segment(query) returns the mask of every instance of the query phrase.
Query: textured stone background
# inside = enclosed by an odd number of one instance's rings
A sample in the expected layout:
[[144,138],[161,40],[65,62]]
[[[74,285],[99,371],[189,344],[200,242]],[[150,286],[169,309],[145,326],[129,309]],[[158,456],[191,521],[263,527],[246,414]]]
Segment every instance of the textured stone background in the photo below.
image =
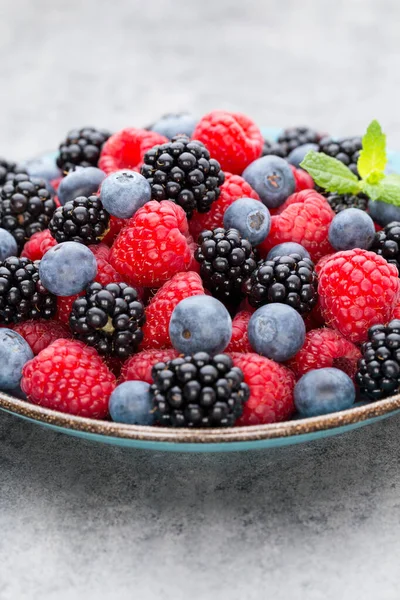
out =
[[[224,455],[173,455],[121,450],[64,437],[0,414],[0,600],[75,599],[207,600],[215,597],[233,600],[309,600],[398,599],[400,538],[400,420],[396,418],[341,437],[302,446],[266,452]],[[265,0],[227,1],[156,0],[141,3],[135,0],[70,0],[65,3],[43,0],[3,0],[0,4],[0,155],[21,159],[56,146],[69,127],[86,124],[113,127],[145,124],[167,110],[187,108],[200,114],[217,107],[244,111],[265,125],[311,124],[332,132],[359,133],[373,116],[379,118],[389,134],[392,147],[400,148],[400,122],[397,115],[400,84],[398,23],[400,6],[397,0]]]

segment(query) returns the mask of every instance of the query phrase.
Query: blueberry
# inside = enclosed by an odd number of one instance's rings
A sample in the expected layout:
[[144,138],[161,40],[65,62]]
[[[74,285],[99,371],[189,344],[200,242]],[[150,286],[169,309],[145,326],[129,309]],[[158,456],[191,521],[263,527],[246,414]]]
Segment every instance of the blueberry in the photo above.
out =
[[294,399],[296,408],[303,417],[308,417],[327,414],[350,408],[354,404],[355,398],[355,387],[353,382],[347,374],[340,370],[335,368],[323,368],[312,370],[303,375],[297,383],[294,390]]
[[3,327],[0,331],[0,390],[12,390],[18,387],[21,379],[23,366],[34,357],[32,350],[29,345],[21,335],[14,331]]
[[286,160],[277,156],[271,155],[267,155],[256,160],[249,165],[242,174],[243,177],[258,194],[263,203],[269,208],[275,208],[280,206],[295,190],[295,181],[294,176],[290,167]]
[[383,227],[384,227],[393,221],[400,221],[400,206],[395,206],[395,205],[380,201],[379,200],[375,201],[369,200],[368,206],[368,210],[369,214],[374,221]]
[[319,150],[319,145],[312,143],[307,143],[302,145],[301,145],[296,148],[290,152],[287,158],[288,162],[297,168],[299,168],[301,163],[304,159],[306,155],[309,151],[313,151],[318,152]]
[[65,205],[66,203],[75,199],[80,196],[85,196],[87,197],[97,192],[106,175],[103,171],[95,167],[87,167],[85,168],[79,167],[74,171],[70,172],[60,183],[57,193],[61,205]]
[[184,134],[191,138],[198,121],[193,115],[186,113],[179,114],[169,114],[165,115],[152,125],[151,130],[170,139],[179,134]]
[[302,258],[306,258],[311,259],[310,255],[306,249],[301,245],[297,243],[293,242],[284,242],[273,247],[269,252],[267,256],[267,260],[271,260],[277,256],[287,256],[291,254],[299,254]]
[[82,244],[75,242],[64,242],[53,247],[46,252],[39,264],[39,273],[42,284],[50,292],[58,296],[69,296],[77,294],[82,291],[95,278],[97,271],[97,264],[94,256],[90,249]]
[[104,207],[110,214],[122,219],[126,219],[132,217],[136,211],[151,199],[151,187],[147,179],[137,172],[128,170],[123,170],[112,173],[104,180],[101,187],[100,198]]
[[306,330],[304,322],[302,318],[296,310],[289,306],[279,303],[272,303],[261,307],[253,314],[249,321],[248,330],[249,341],[252,347],[256,352],[273,360],[280,362],[288,360],[296,354],[304,344]]
[[154,419],[152,411],[153,407],[149,384],[142,381],[126,381],[115,388],[110,397],[109,404],[109,411],[113,421],[130,424],[141,425],[152,425]]
[[50,182],[55,179],[58,179],[62,174],[56,163],[58,152],[50,152],[24,162],[22,165],[27,171],[30,176],[46,180],[46,182]]
[[11,256],[18,256],[18,249],[17,244],[14,238],[7,230],[0,228],[0,262]]
[[185,299],[178,303],[172,314],[169,326],[169,333],[172,344],[177,351],[186,355],[202,352],[206,352],[210,354],[216,354],[223,351],[229,343],[232,333],[232,320],[225,306],[218,300],[210,296],[202,295],[196,295]]
[[349,250],[354,248],[369,249],[373,242],[375,237],[375,229],[373,221],[369,215],[364,211],[356,208],[348,208],[338,213],[332,220],[329,230],[329,241],[336,250]]
[[251,198],[243,197],[232,203],[227,209],[224,215],[224,225],[225,229],[233,228],[238,230],[243,238],[247,239],[252,245],[257,245],[264,241],[270,232],[271,220],[269,210],[260,202]]

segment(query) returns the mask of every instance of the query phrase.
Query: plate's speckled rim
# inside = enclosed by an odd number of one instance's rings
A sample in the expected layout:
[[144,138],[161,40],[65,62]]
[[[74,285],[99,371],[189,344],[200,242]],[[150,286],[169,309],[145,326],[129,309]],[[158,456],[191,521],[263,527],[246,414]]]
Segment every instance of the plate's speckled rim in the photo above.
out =
[[129,425],[80,417],[66,414],[35,405],[0,392],[0,409],[19,415],[38,422],[48,424],[69,430],[78,431],[110,437],[150,442],[171,442],[177,444],[214,444],[234,442],[245,442],[290,437],[313,433],[320,431],[332,430],[394,413],[400,410],[400,394],[396,395],[384,400],[343,411],[327,415],[273,424],[242,427],[206,429],[167,428]]

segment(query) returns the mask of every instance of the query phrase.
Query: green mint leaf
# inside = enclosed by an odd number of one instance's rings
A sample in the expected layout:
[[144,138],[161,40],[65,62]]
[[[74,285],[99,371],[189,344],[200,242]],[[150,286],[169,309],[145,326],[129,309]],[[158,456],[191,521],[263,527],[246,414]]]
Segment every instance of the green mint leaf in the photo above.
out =
[[381,127],[377,120],[373,120],[368,127],[367,131],[362,140],[362,149],[358,160],[357,167],[360,175],[364,180],[374,172],[378,172],[383,173],[387,163],[386,144],[386,136],[382,131]]
[[350,171],[348,167],[338,160],[323,153],[318,153],[313,151],[309,151],[303,160],[300,166],[310,174],[317,185],[328,191],[342,194],[349,193],[357,194],[360,190],[360,183],[356,175]]
[[365,180],[361,182],[361,188],[364,193],[372,200],[378,200],[378,199],[382,192],[381,188],[380,183],[374,184],[370,184]]
[[379,194],[377,199],[384,202],[392,204],[396,206],[400,206],[400,176],[394,174],[386,177],[378,184]]

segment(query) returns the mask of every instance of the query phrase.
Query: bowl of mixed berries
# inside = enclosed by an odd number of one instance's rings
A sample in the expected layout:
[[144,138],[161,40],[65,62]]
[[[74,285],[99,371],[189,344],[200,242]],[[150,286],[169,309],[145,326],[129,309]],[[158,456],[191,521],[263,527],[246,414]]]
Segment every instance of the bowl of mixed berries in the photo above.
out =
[[276,446],[341,432],[400,411],[400,177],[389,168],[386,139],[377,120],[371,123],[363,137],[334,138],[305,127],[288,128],[272,138],[244,114],[215,110],[198,120],[186,113],[166,115],[146,129],[129,127],[113,134],[90,127],[71,131],[55,153],[19,164],[0,160],[0,409],[58,430],[104,442],[159,449],[221,450]]

